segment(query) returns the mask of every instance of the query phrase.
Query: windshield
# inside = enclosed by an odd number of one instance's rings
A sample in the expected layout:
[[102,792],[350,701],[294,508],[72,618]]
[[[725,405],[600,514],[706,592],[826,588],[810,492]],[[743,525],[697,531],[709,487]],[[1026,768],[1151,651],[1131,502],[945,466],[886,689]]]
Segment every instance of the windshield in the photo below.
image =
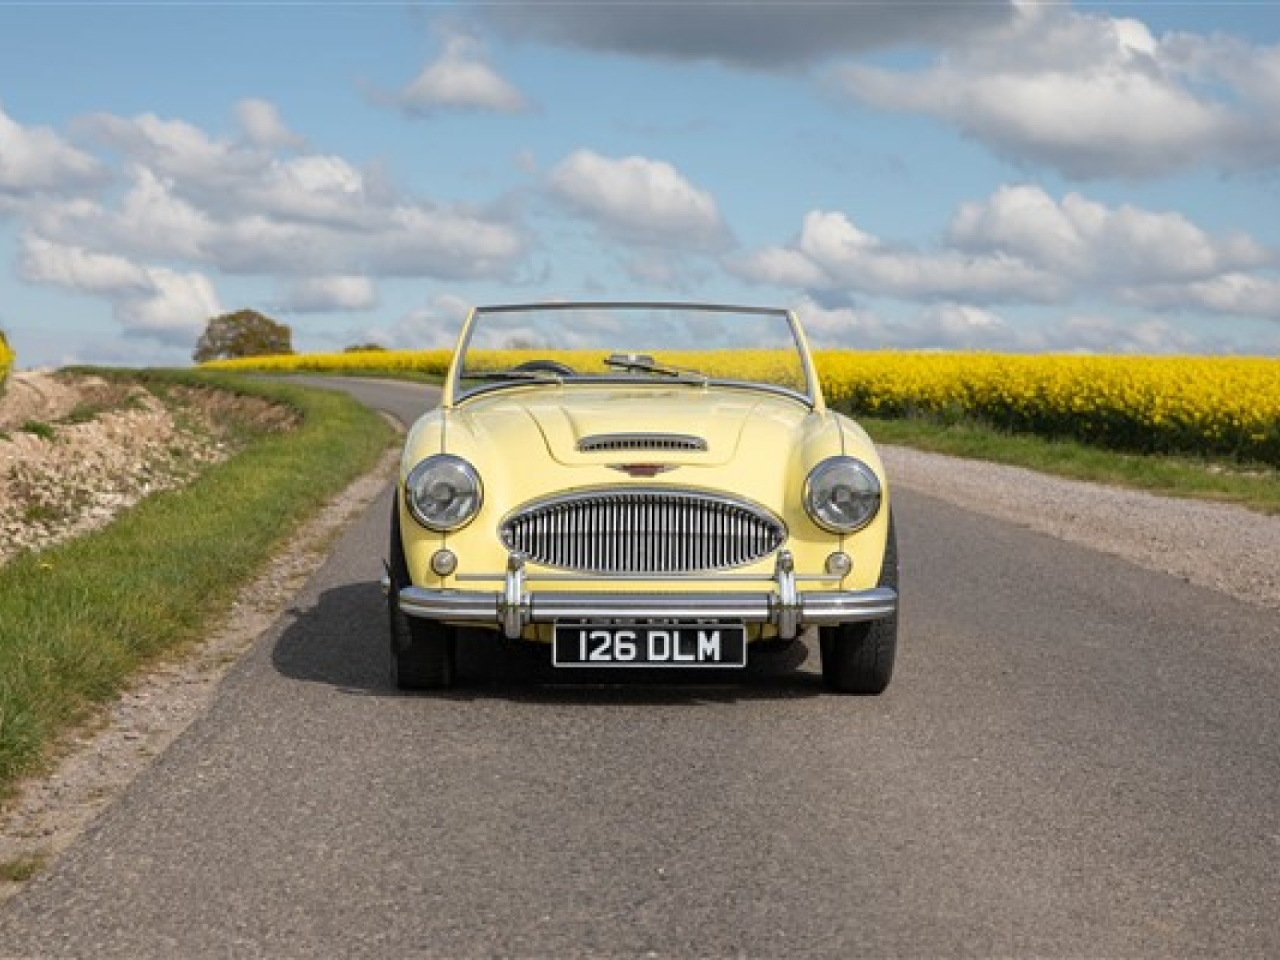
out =
[[640,383],[749,386],[785,392],[812,403],[812,393],[802,341],[789,314],[786,310],[678,304],[598,304],[576,303],[477,308],[471,318],[453,368],[451,384],[455,400],[477,392],[513,384]]

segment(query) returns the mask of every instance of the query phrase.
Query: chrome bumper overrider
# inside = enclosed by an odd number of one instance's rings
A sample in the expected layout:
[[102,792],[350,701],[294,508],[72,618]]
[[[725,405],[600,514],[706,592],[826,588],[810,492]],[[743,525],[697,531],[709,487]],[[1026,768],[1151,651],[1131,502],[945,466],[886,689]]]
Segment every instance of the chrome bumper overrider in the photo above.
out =
[[411,586],[398,590],[400,611],[409,616],[455,623],[499,627],[508,638],[519,638],[527,625],[573,619],[628,620],[659,619],[721,619],[774,625],[780,638],[793,639],[803,628],[885,618],[896,613],[899,598],[895,589],[883,587],[857,591],[799,591],[791,554],[783,550],[778,556],[771,589],[758,592],[683,592],[677,593],[528,591],[524,557],[512,553],[500,591],[433,589]]

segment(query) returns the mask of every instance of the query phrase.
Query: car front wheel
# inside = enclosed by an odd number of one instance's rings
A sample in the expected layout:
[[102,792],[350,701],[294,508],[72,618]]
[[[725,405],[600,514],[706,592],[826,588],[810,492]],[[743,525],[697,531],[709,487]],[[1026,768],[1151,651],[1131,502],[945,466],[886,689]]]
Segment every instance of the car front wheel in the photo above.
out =
[[388,566],[391,584],[386,597],[390,630],[390,671],[392,684],[399,689],[413,691],[449,688],[454,684],[456,676],[456,629],[440,623],[409,617],[400,610],[398,599],[399,589],[411,583],[400,537],[399,511],[393,502]]
[[[844,624],[820,629],[821,662],[823,679],[826,686],[835,692],[876,696],[886,689],[892,676],[897,644],[898,620],[896,611],[892,616],[878,620]],[[894,523],[891,515],[879,585],[898,589],[898,563]]]

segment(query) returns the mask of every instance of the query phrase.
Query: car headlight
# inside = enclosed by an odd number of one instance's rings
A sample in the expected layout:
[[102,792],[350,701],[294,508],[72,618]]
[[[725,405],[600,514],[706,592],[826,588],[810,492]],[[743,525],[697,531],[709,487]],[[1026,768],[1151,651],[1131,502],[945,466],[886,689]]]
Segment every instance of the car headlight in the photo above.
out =
[[479,510],[482,502],[482,488],[478,474],[468,462],[457,457],[444,454],[429,457],[416,464],[409,473],[405,482],[405,498],[407,506],[417,522],[432,530],[447,531],[458,529],[470,521]]
[[818,525],[831,532],[844,534],[853,532],[869,524],[879,511],[882,495],[880,482],[874,471],[866,464],[854,458],[839,456],[822,461],[811,471],[806,481],[804,496],[805,507],[810,516]]

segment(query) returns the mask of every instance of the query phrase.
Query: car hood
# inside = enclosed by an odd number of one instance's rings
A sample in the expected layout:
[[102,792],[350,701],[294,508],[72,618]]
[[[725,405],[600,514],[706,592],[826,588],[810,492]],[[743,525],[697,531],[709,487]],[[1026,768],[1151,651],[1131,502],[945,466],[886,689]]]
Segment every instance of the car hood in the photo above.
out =
[[759,455],[774,434],[783,443],[797,430],[809,411],[794,400],[764,393],[683,386],[671,389],[638,389],[633,391],[547,388],[504,392],[475,401],[458,411],[456,425],[502,450],[528,450],[533,433],[540,438],[549,458],[568,467],[622,461],[718,466],[734,461],[745,444]]

